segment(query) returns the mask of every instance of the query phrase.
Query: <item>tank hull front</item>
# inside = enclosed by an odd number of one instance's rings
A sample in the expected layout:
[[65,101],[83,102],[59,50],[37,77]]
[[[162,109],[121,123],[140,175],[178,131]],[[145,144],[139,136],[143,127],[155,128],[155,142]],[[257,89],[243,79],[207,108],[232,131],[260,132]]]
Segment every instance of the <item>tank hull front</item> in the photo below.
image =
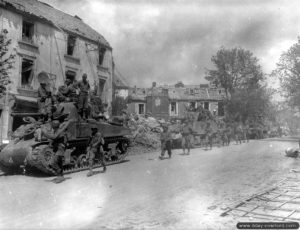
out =
[[3,148],[1,152],[0,153],[0,170],[6,173],[15,173],[21,170],[20,166],[23,166],[27,155],[30,154],[32,148],[30,147],[34,144],[34,140],[30,140],[24,141],[22,140],[16,143],[14,142],[13,141]]

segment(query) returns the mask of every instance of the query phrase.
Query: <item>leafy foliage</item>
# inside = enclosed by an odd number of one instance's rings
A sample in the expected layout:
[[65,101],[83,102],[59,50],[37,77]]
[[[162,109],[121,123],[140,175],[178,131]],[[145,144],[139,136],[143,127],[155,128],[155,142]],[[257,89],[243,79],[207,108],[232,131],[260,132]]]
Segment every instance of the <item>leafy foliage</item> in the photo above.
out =
[[300,90],[299,92],[300,86],[300,38],[297,43],[293,45],[290,49],[283,53],[280,58],[275,70],[272,72],[272,76],[280,79],[282,89],[284,95],[291,106],[300,108]]
[[228,49],[222,48],[211,59],[215,67],[215,69],[208,71],[208,79],[210,79],[215,86],[225,88],[226,98],[226,115],[228,120],[232,120],[244,122],[261,122],[270,115],[270,112],[272,107],[271,98],[272,92],[262,85],[265,79],[257,58],[249,51],[241,48]]
[[11,39],[7,39],[7,37],[8,31],[5,29],[1,31],[0,36],[0,98],[6,91],[7,85],[11,83],[9,76],[9,70],[13,68],[13,66],[15,55],[13,54],[8,54],[9,48],[8,48],[11,44]]
[[259,82],[264,79],[262,71],[257,59],[250,51],[242,49],[243,48],[225,49],[223,46],[217,53],[217,54],[213,56],[211,60],[215,67],[215,70],[209,70],[208,74],[212,81],[217,87],[221,87],[225,89],[227,97],[232,94],[237,90],[245,89],[245,90],[258,88]]

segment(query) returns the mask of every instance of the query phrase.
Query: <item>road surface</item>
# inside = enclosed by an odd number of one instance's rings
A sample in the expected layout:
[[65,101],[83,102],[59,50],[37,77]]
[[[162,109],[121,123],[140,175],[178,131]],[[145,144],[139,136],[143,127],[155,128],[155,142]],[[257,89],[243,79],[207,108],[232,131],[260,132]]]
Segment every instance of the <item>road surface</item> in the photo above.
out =
[[298,143],[260,140],[238,145],[232,144],[228,147],[214,148],[213,150],[193,149],[190,155],[184,157],[179,150],[174,151],[172,159],[158,160],[158,153],[152,153],[130,156],[128,162],[122,164],[110,166],[105,174],[99,173],[92,177],[86,177],[86,171],[67,175],[68,179],[59,185],[51,182],[52,178],[42,177],[33,177],[17,175],[0,177],[0,229],[127,229],[234,229],[238,220],[230,216],[224,217],[219,216],[227,206],[235,203],[274,184],[284,178],[291,168],[298,168],[299,160],[285,157],[283,152],[288,146],[296,147]]

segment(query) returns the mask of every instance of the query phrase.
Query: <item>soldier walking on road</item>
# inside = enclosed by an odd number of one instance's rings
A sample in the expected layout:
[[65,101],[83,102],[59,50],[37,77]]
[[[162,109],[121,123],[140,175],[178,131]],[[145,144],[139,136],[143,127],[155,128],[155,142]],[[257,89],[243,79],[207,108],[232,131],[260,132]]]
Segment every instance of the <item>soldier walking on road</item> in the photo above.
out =
[[186,119],[183,123],[182,130],[181,128],[182,141],[181,146],[182,144],[183,154],[185,154],[185,149],[187,149],[187,155],[189,155],[191,146],[191,136],[193,132],[192,128],[189,126],[191,125],[189,125],[187,120]]
[[80,91],[79,94],[79,100],[78,105],[79,113],[81,117],[81,118],[86,119],[88,118],[88,98],[90,87],[89,83],[87,80],[87,75],[85,74],[83,74],[82,79],[82,81],[78,82],[78,86]]
[[210,148],[211,149],[212,149],[213,141],[213,132],[210,122],[208,122],[207,121],[205,130],[206,138],[206,149],[209,144]]
[[89,171],[87,175],[88,177],[93,175],[93,167],[96,155],[99,155],[99,159],[101,164],[102,164],[103,170],[104,173],[106,170],[106,166],[104,160],[104,155],[103,150],[104,140],[101,133],[99,132],[97,127],[96,126],[91,128],[92,132],[89,142],[89,147],[88,145],[87,151],[89,162]]
[[249,142],[249,125],[247,121],[246,120],[244,127],[243,126],[244,138],[245,142]]
[[168,128],[169,127],[165,125],[164,127],[163,125],[163,132],[162,132],[160,137],[161,143],[161,156],[158,158],[162,160],[164,157],[165,151],[169,152],[168,153],[169,158],[171,158],[172,152],[171,153],[172,142],[172,138],[171,133]]
[[56,172],[58,176],[54,179],[55,184],[56,183],[60,183],[64,181],[65,180],[63,174],[63,163],[64,153],[66,149],[67,141],[66,130],[68,126],[69,122],[68,120],[64,122],[59,119],[64,119],[64,115],[59,115],[61,116],[54,117],[51,126],[52,124],[52,131],[50,131],[42,129],[42,135],[43,135],[50,140],[51,148],[52,146],[55,155],[52,157],[50,165]]
[[242,125],[240,123],[236,123],[235,125],[235,129],[234,133],[235,131],[235,136],[236,144],[242,144],[242,138],[243,132]]

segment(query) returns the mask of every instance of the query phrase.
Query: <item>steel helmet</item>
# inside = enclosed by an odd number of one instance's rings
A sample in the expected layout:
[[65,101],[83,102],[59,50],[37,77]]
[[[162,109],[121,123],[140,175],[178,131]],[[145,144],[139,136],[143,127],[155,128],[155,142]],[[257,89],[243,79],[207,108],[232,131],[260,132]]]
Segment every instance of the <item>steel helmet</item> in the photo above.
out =
[[53,120],[52,123],[52,128],[59,128],[60,124],[61,123],[57,120]]

